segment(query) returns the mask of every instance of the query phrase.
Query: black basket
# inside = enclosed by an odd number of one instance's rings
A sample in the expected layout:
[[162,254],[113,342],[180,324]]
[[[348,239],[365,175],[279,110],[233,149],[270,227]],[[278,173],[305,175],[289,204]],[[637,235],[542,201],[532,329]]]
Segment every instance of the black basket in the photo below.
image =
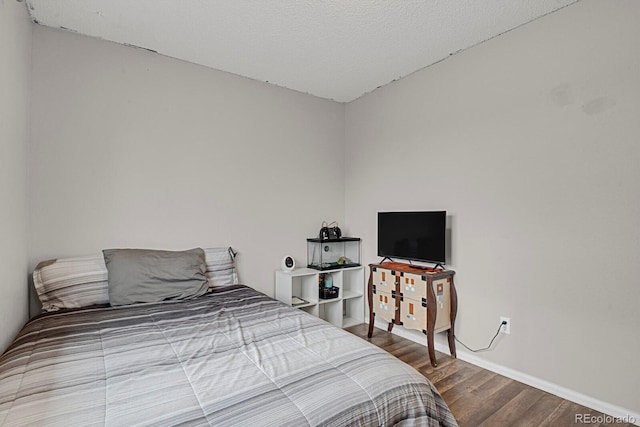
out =
[[320,287],[319,292],[319,298],[322,299],[331,299],[338,298],[339,296],[339,288],[334,286],[329,288],[325,287]]

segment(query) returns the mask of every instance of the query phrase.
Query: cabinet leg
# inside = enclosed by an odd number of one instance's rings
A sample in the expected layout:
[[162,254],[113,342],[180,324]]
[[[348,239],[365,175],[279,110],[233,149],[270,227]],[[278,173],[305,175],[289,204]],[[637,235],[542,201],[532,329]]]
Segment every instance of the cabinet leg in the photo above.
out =
[[427,333],[427,343],[429,356],[431,364],[433,367],[437,367],[437,362],[435,354],[434,343],[434,332],[432,328],[430,328],[430,329]]
[[450,328],[448,331],[448,341],[451,357],[456,358],[457,357],[456,353],[455,338],[454,328],[457,311],[457,294],[453,279],[453,275],[450,280],[450,299],[451,303],[450,318]]
[[434,346],[434,333],[437,314],[437,308],[436,299],[431,278],[430,276],[427,281],[427,333],[426,331],[427,339],[427,343],[430,361],[432,366],[436,368],[437,364]]
[[[372,337],[374,326],[374,322],[375,316],[374,318],[373,301],[373,289],[372,285],[373,275],[373,271],[371,271],[368,282],[367,289],[368,302],[369,314],[369,327],[367,336],[370,338]],[[370,267],[371,270],[373,269]]]
[[454,328],[453,323],[448,331],[448,342],[451,356],[454,358],[457,358],[456,351],[455,343]]
[[[427,329],[426,333],[427,337],[427,345],[431,364],[433,367],[437,367],[437,363],[435,354],[434,343],[434,334],[436,314],[437,309],[435,308],[435,304],[432,304],[429,306],[434,308],[432,309],[427,309]],[[435,302],[435,297],[431,299]],[[428,301],[428,306],[430,304]]]

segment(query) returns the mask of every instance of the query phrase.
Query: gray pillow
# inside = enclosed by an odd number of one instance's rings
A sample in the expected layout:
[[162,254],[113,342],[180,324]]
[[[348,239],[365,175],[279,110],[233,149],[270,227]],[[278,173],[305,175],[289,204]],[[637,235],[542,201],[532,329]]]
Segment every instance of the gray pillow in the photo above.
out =
[[103,250],[103,254],[108,273],[108,292],[111,305],[115,306],[146,302],[158,302],[166,300],[195,298],[206,293],[208,288],[208,283],[205,275],[206,267],[204,251],[200,248],[183,251],[167,251],[136,249],[115,249]]

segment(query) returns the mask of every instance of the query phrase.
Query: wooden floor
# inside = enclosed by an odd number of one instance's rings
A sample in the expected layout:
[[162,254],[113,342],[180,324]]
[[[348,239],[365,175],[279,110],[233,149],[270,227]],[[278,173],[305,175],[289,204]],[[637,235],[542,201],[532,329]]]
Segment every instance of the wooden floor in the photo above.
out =
[[[366,338],[368,325],[361,323],[346,330],[382,348],[419,371],[434,384],[448,405],[460,426],[576,426],[576,414],[584,414],[591,417],[604,416],[601,413],[476,366],[442,353],[436,352],[438,367],[434,368],[430,365],[426,345],[421,345],[376,328],[371,339]],[[624,423],[607,424],[590,423],[591,426],[632,426]]]

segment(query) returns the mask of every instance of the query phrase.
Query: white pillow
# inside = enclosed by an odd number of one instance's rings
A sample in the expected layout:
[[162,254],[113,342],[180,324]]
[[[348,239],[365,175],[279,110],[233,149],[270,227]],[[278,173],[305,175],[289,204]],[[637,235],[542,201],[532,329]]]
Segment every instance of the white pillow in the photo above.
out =
[[98,256],[48,260],[38,264],[33,273],[34,285],[44,311],[56,311],[62,308],[76,308],[109,303],[107,271],[103,256]]
[[210,248],[204,249],[205,253],[206,270],[205,275],[209,282],[209,287],[213,287],[226,286],[238,283],[238,277],[235,265],[235,258],[237,253],[230,247],[221,247],[217,248]]

